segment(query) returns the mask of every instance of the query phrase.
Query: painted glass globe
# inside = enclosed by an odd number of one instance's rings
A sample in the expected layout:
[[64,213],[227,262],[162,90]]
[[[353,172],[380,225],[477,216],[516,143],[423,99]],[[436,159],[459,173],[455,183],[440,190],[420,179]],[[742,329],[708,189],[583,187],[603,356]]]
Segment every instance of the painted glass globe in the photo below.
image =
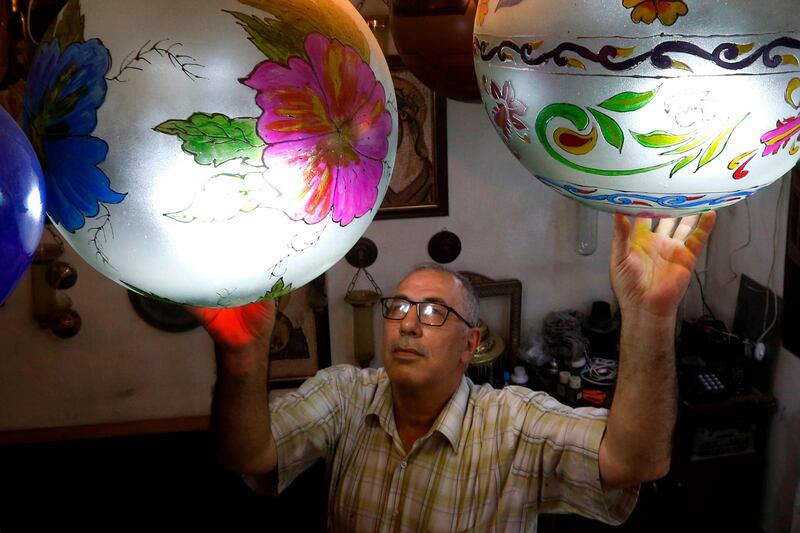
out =
[[390,177],[396,148],[397,121],[391,77],[383,55],[362,17],[347,0],[140,0],[69,0],[38,49],[28,78],[23,126],[40,156],[47,186],[49,217],[70,245],[94,268],[133,291],[179,303],[221,307],[236,306],[279,295],[312,280],[339,260],[363,233],[379,207]]
[[30,143],[18,125],[4,109],[0,108],[0,304],[8,297],[32,262],[42,234],[44,223],[45,188],[41,170],[37,157]]
[[544,0],[480,0],[475,19],[473,48],[476,71],[486,110],[503,142],[536,178],[566,196],[601,210],[652,216],[681,216],[728,206],[757,192],[787,173],[798,162],[800,146],[800,13],[795,0],[752,2],[748,0],[710,1],[581,0],[554,3]]

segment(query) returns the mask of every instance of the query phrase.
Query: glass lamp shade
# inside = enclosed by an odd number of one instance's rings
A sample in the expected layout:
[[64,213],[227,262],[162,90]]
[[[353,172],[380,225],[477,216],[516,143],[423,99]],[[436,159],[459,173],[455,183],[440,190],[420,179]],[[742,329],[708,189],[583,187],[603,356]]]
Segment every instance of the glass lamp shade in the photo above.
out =
[[563,195],[602,210],[659,217],[685,215],[728,206],[763,189],[789,171],[800,158],[800,67],[800,11],[795,0],[776,0],[760,3],[745,0],[711,1],[577,0],[569,3],[540,0],[481,0],[476,13],[473,44],[475,67],[487,113],[504,143],[533,175]]
[[0,303],[2,303],[15,287],[33,259],[43,231],[44,221],[45,187],[41,169],[35,153],[29,141],[16,123],[4,109],[0,106]]
[[25,99],[24,127],[39,153],[47,183],[49,216],[66,240],[94,268],[133,291],[178,303],[221,307],[236,306],[280,295],[313,279],[340,259],[367,228],[383,198],[393,166],[398,132],[394,91],[388,66],[364,20],[347,0],[137,0],[70,0],[39,46],[30,72]]
[[395,46],[404,63],[415,76],[427,86],[449,98],[465,102],[477,103],[481,102],[472,59],[472,42],[473,26],[478,0],[392,0],[390,7],[390,27]]

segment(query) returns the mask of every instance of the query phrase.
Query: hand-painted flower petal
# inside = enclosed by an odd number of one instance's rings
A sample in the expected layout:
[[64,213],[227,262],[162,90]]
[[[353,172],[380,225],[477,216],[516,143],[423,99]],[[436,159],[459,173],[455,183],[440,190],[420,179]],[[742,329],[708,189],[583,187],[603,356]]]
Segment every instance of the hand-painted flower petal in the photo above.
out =
[[380,161],[386,157],[389,148],[388,137],[392,128],[392,122],[390,114],[385,110],[385,92],[383,87],[380,83],[376,83],[367,101],[348,122],[348,128],[350,132],[350,141],[355,151],[363,156]]
[[317,33],[312,33],[306,39],[305,48],[315,75],[321,86],[328,105],[328,117],[338,125],[347,121],[368,102],[376,82],[374,72],[355,50],[336,41]]
[[32,88],[26,96],[26,115],[37,118],[36,127],[39,133],[47,136],[88,135],[95,129],[97,121],[97,110],[104,100],[107,92],[107,83],[104,77],[110,65],[110,58],[108,52],[99,40],[94,39],[83,43],[72,43],[59,57],[57,40],[46,44],[34,64],[28,83]]
[[[106,48],[96,38],[84,43],[73,43],[65,49],[59,61],[58,69],[62,72],[63,80],[65,84],[60,94],[60,99],[69,103],[69,112],[65,119],[68,125],[69,134],[77,136],[87,135],[94,131],[97,121],[97,109],[103,104],[107,91],[107,83],[104,77],[110,66],[110,57]],[[56,120],[60,117],[52,116]]]
[[794,135],[800,134],[800,114],[797,117],[779,122],[776,128],[765,133],[760,140],[765,146],[761,156],[764,157],[777,154],[779,150],[785,147]]
[[318,223],[326,217],[332,208],[335,173],[335,168],[339,163],[339,155],[318,148],[326,146],[327,136],[315,137],[311,143],[306,140],[275,144],[265,150],[264,159],[267,163],[268,171],[265,176],[269,182],[281,195],[277,206],[294,220],[303,220],[310,224]]
[[497,99],[501,99],[504,97],[503,96],[502,92],[494,80],[491,80],[490,85],[492,98]]
[[99,212],[99,202],[120,203],[126,195],[115,192],[110,187],[110,181],[103,171],[97,168],[97,164],[105,160],[108,149],[106,142],[94,137],[70,137],[59,140],[45,142],[43,166],[47,192],[47,210],[51,218],[72,233],[84,225],[84,219],[96,216]]
[[288,68],[273,62],[266,61],[257,66],[248,78],[243,81],[244,84],[257,90],[256,102],[264,111],[257,124],[257,130],[262,139],[270,144],[298,140],[332,132],[335,128],[328,115],[326,99],[311,67],[304,61],[296,57],[289,59]]
[[657,14],[656,8],[654,3],[650,1],[643,3],[635,8],[631,14],[631,19],[636,23],[643,22],[646,24],[650,24],[655,21]]
[[336,178],[333,215],[332,220],[344,226],[350,223],[353,219],[364,215],[375,206],[378,191],[378,187],[383,171],[382,162],[363,158],[360,162],[338,167]]
[[685,16],[688,12],[688,8],[684,2],[679,0],[674,1],[660,1],[656,2],[658,9],[658,18],[663,24],[668,26],[673,25],[680,16]]
[[44,93],[54,85],[54,81],[59,74],[56,68],[60,53],[58,39],[41,44],[37,50],[28,73],[24,103],[23,129],[28,132],[29,119],[39,115]]

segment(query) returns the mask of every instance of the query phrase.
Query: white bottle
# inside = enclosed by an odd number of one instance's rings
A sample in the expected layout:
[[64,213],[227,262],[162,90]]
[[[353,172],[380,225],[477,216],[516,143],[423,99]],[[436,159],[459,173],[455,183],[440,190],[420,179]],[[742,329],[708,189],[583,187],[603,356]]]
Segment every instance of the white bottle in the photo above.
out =
[[511,382],[516,385],[527,386],[528,382],[528,376],[524,367],[522,366],[515,366],[513,374],[511,376]]

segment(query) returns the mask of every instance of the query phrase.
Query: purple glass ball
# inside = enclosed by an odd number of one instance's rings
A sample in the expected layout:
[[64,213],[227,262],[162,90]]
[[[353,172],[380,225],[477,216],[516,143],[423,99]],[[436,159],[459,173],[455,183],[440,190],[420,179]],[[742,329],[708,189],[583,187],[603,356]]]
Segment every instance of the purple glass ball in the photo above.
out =
[[45,187],[41,168],[30,142],[16,123],[3,108],[0,108],[0,176],[0,266],[0,302],[3,302],[15,287],[33,259],[43,231]]

